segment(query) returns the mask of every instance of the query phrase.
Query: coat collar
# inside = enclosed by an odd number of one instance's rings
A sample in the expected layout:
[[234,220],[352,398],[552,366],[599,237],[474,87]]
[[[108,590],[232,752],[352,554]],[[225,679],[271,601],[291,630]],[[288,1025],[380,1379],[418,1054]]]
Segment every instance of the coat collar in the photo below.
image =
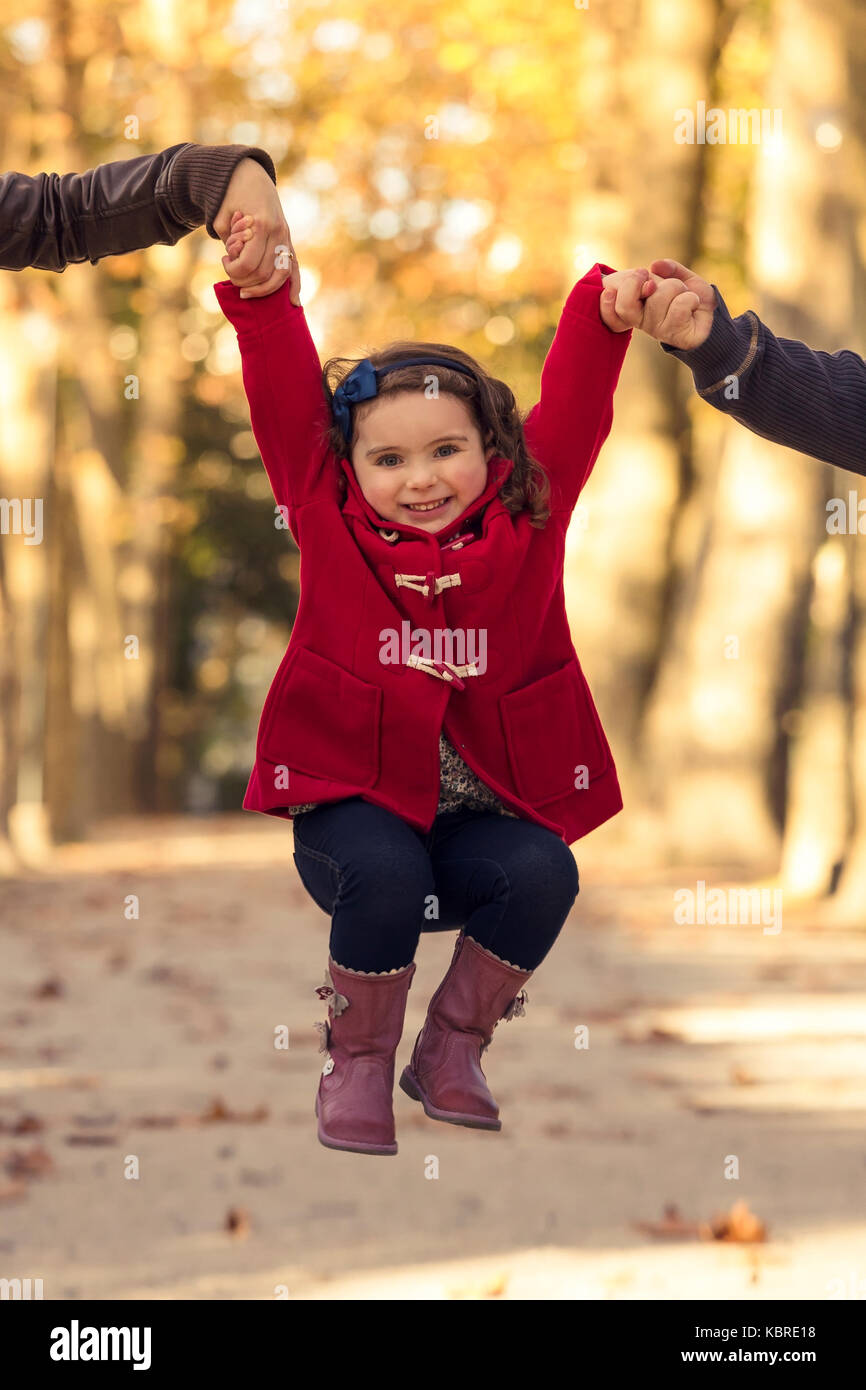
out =
[[382,518],[364,497],[351,464],[347,459],[341,459],[340,464],[347,478],[348,495],[343,509],[344,513],[365,519],[377,530],[384,528],[406,534],[410,537],[422,536],[433,539],[440,543],[448,539],[458,532],[475,513],[487,505],[496,495],[514,468],[514,462],[494,453],[488,463],[488,482],[483,492],[456,518],[440,531],[432,533],[407,523],[402,523]]

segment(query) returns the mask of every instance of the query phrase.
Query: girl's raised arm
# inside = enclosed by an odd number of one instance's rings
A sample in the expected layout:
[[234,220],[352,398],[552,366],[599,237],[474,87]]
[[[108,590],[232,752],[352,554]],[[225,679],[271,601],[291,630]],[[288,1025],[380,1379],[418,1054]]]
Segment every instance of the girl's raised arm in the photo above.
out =
[[307,324],[304,309],[290,302],[291,282],[264,298],[241,299],[239,289],[229,281],[215,283],[214,290],[222,311],[236,329],[242,361],[243,381],[250,408],[252,429],[278,505],[282,510],[296,539],[295,512],[314,495],[328,451],[325,437],[330,421],[321,381],[321,364]]
[[540,398],[525,420],[525,434],[529,447],[547,472],[551,483],[551,511],[571,514],[613,422],[613,396],[632,331],[612,332],[601,319],[599,305],[603,284],[601,275],[613,273],[611,268],[598,262],[573,288],[566,301],[542,370]]

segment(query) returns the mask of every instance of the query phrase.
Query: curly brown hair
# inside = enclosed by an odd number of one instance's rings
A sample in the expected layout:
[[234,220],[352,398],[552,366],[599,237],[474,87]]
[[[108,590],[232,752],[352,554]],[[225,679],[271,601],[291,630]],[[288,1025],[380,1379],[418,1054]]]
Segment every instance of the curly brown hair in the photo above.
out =
[[[499,496],[507,510],[513,514],[529,509],[533,526],[543,528],[549,517],[550,480],[542,466],[529,450],[524,433],[525,414],[520,412],[511,388],[505,383],[493,377],[471,356],[458,348],[440,343],[397,340],[368,355],[373,367],[380,368],[400,358],[414,358],[418,363],[388,372],[379,381],[379,395],[424,389],[431,373],[435,373],[439,391],[464,400],[486,447],[492,444],[497,454],[514,461],[514,468],[499,490]],[[332,357],[322,367],[322,383],[328,406],[332,406],[334,391],[361,359]],[[353,410],[353,440],[346,440],[331,411],[331,423],[321,442],[332,449],[337,458],[351,459],[351,451],[357,437],[355,406]],[[470,368],[474,374],[471,378],[445,366],[430,364],[427,359],[430,355],[451,357]],[[337,478],[342,498],[348,489],[342,469]]]

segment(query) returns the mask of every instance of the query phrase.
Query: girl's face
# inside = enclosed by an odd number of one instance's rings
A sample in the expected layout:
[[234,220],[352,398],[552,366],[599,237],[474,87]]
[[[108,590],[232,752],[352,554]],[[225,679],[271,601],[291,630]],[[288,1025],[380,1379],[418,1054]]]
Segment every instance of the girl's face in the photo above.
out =
[[487,462],[496,449],[492,444],[485,450],[481,435],[463,399],[444,393],[435,398],[415,390],[395,392],[378,398],[373,403],[355,409],[357,438],[352,450],[351,464],[364,496],[381,517],[436,533],[459,515],[484,491],[488,481]]

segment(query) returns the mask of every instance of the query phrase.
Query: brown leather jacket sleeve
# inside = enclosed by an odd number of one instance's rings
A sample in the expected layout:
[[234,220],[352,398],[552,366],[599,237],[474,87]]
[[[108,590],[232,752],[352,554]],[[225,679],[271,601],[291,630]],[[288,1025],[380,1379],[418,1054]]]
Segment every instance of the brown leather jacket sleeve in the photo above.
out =
[[69,264],[120,254],[154,244],[173,244],[193,229],[205,224],[209,235],[218,240],[213,223],[234,169],[242,158],[251,157],[261,164],[275,183],[277,174],[270,156],[262,149],[240,145],[204,146],[183,142],[155,154],[101,164],[82,174],[39,174],[31,177],[14,171],[0,175],[0,268],[15,270],[32,267],[61,271]]

